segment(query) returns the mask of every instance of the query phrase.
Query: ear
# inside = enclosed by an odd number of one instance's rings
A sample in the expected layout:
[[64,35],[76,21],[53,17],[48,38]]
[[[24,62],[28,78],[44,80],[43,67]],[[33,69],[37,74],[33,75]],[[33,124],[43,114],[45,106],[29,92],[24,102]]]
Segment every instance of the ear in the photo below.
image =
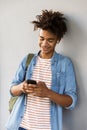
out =
[[57,44],[59,44],[59,43],[61,39],[62,38],[57,37]]
[[60,40],[59,41],[58,39],[57,44],[59,44]]

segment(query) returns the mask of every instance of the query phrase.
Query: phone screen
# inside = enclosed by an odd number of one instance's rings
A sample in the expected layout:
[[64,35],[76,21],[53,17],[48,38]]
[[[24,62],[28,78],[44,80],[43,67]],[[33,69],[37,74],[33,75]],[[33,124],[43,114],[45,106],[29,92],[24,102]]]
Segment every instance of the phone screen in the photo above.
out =
[[27,82],[29,84],[36,84],[36,81],[34,80],[28,79]]

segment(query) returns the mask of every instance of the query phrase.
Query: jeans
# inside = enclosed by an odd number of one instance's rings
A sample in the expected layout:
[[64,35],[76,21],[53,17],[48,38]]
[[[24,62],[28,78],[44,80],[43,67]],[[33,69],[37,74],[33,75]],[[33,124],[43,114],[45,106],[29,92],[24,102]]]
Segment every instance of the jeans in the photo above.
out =
[[17,130],[26,130],[26,129],[19,127],[19,129]]

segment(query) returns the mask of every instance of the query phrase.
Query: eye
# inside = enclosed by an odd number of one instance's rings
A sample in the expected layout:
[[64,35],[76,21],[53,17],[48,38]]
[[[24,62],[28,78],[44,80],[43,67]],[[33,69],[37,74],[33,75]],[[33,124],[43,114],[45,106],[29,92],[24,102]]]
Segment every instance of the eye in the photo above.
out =
[[40,41],[44,41],[44,38],[40,38]]
[[49,39],[48,42],[51,43],[55,40]]

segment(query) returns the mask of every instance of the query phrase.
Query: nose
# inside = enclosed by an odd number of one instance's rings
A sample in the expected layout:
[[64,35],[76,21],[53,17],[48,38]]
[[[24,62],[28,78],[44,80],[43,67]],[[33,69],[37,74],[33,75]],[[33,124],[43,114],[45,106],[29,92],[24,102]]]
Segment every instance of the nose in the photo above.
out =
[[46,46],[48,44],[47,40],[44,40],[42,43],[43,46]]

